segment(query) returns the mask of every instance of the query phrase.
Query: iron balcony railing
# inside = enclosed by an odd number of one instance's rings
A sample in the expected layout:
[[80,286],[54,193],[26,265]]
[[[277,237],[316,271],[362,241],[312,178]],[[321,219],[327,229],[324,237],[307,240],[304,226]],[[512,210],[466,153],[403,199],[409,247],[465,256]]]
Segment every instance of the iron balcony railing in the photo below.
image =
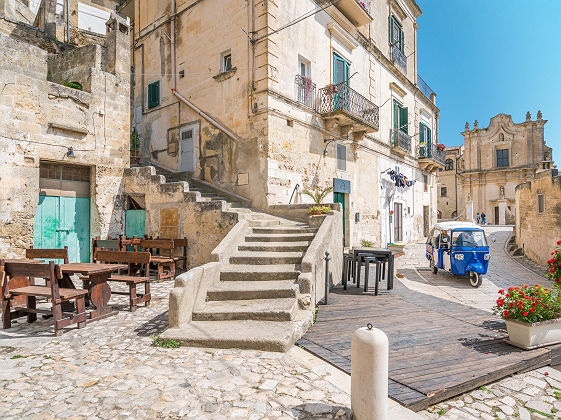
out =
[[443,165],[445,164],[445,150],[439,150],[436,144],[430,143],[423,143],[419,145],[419,158],[422,159],[430,158],[438,162]]
[[334,85],[329,85],[319,90],[319,113],[324,114],[340,111],[344,111],[352,116],[361,120],[376,130],[379,130],[379,107],[351,88],[345,82]]
[[392,130],[392,145],[393,147],[397,147],[405,151],[410,152],[411,152],[411,138],[408,134],[401,130]]
[[312,82],[311,78],[304,76],[300,75],[296,75],[295,79],[296,93],[297,101],[302,104],[315,110],[316,108],[316,84]]
[[430,100],[431,100],[431,95],[435,93],[429,86],[421,77],[420,75],[417,75],[417,84],[422,93]]
[[354,0],[370,15],[371,15],[371,0]]
[[394,43],[391,50],[392,52],[392,58],[393,62],[397,64],[400,67],[406,72],[407,70],[407,59],[404,53],[403,53],[399,47],[398,43]]

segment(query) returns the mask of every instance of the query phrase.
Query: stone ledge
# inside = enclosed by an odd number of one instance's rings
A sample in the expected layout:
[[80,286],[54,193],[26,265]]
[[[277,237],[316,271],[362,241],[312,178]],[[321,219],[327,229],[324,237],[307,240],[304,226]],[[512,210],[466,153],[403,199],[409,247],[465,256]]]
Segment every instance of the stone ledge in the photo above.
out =
[[221,82],[226,80],[234,76],[237,71],[237,67],[235,67],[228,71],[222,72],[212,77],[216,80],[216,81]]

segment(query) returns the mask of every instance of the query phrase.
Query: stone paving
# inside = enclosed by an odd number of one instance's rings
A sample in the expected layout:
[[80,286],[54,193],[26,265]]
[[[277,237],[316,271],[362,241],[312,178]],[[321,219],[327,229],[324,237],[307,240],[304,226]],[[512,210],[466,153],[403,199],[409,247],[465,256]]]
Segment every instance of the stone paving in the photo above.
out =
[[152,284],[153,301],[150,307],[140,307],[134,314],[127,311],[126,298],[117,297],[119,314],[87,325],[83,330],[67,329],[61,337],[54,337],[50,320],[41,320],[31,325],[24,322],[15,324],[13,328],[0,331],[0,418],[5,419],[87,418],[92,419],[129,418],[291,419],[296,418],[328,418],[347,419],[351,416],[349,394],[336,385],[328,370],[304,365],[294,355],[302,349],[295,348],[286,354],[252,351],[154,347],[152,338],[167,328],[167,301],[172,282]]
[[[426,418],[459,419],[518,419],[525,420],[561,417],[561,371],[548,367],[510,377],[436,405],[418,413]],[[485,227],[488,238],[495,238],[497,242],[490,242],[491,256],[488,272],[480,288],[474,288],[468,284],[466,279],[440,271],[435,275],[427,269],[428,264],[424,254],[425,244],[412,244],[406,247],[406,257],[398,259],[396,264],[397,270],[415,268],[423,282],[400,279],[406,286],[414,290],[490,312],[495,303],[498,289],[525,284],[551,284],[547,279],[539,274],[539,268],[524,266],[524,259],[514,259],[505,251],[505,244],[511,234],[511,227]]]

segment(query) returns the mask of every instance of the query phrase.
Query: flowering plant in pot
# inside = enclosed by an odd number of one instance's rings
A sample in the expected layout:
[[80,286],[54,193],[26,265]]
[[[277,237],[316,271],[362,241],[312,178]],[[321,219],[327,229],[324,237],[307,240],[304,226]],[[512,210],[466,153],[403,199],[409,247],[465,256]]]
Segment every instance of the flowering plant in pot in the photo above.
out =
[[506,290],[499,290],[499,297],[494,308],[494,313],[500,315],[505,321],[510,343],[520,348],[530,349],[561,342],[561,303],[558,290],[553,290],[539,285],[531,286],[526,285],[519,287],[511,287]]
[[557,246],[556,250],[551,253],[552,257],[551,259],[547,261],[549,268],[549,272],[547,275],[549,279],[555,283],[556,287],[561,287],[561,240],[557,241]]

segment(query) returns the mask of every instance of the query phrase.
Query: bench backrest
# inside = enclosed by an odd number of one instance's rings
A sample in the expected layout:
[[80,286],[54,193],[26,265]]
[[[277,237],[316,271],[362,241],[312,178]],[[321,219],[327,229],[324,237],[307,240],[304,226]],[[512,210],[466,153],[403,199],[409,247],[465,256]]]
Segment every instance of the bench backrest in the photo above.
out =
[[58,280],[62,279],[62,273],[59,265],[55,265],[51,260],[48,264],[38,264],[26,262],[6,262],[2,259],[0,262],[0,271],[5,272],[5,278],[2,285],[2,298],[8,297],[9,293],[9,284],[11,279],[24,277],[25,278],[42,278],[48,281],[50,285],[52,297],[55,302],[59,301],[60,299]]
[[136,236],[131,237],[133,238],[128,238],[125,236],[121,236],[120,239],[121,247],[120,251],[126,251],[127,247],[131,246],[133,250],[138,250],[138,247],[140,243],[141,239]]
[[132,275],[133,271],[135,265],[140,265],[140,271],[148,275],[148,266],[151,256],[149,252],[119,251],[103,251],[101,250],[97,252],[97,262],[102,263],[109,263],[128,264],[129,266],[128,272]]
[[31,259],[62,259],[64,262],[64,264],[68,264],[69,260],[68,259],[68,247],[66,246],[62,249],[38,249],[31,247],[26,250],[26,258]]
[[141,239],[139,245],[141,249],[146,250],[150,250],[155,249],[159,250],[159,255],[172,256],[173,254],[174,244],[173,240],[169,239]]
[[119,239],[111,239],[103,240],[98,237],[93,239],[92,240],[92,245],[93,259],[95,262],[97,253],[100,250],[108,250],[119,251],[121,246]]

